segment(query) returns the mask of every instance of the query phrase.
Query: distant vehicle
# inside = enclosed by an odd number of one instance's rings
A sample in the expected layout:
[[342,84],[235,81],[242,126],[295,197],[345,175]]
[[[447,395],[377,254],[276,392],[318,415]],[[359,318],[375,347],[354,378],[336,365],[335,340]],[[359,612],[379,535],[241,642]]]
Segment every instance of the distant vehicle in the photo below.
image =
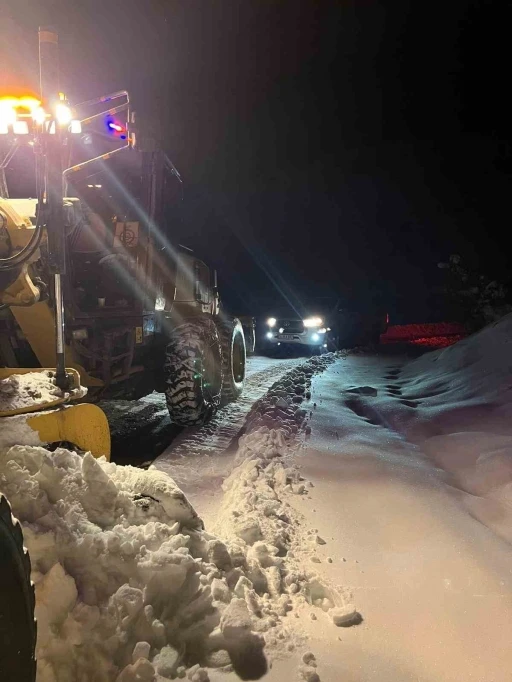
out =
[[383,307],[366,302],[364,303],[331,301],[330,304],[318,305],[316,310],[321,311],[311,315],[301,315],[295,312],[288,311],[269,317],[266,321],[262,342],[267,350],[272,350],[279,346],[284,350],[288,347],[303,347],[311,352],[329,351],[360,346],[377,345],[380,341],[380,336],[387,331],[389,317]]
[[285,347],[290,346],[302,346],[312,352],[319,352],[327,347],[326,335],[331,329],[325,326],[324,318],[320,316],[316,315],[303,318],[297,317],[271,317],[266,320],[265,345],[267,349],[274,349],[279,346]]

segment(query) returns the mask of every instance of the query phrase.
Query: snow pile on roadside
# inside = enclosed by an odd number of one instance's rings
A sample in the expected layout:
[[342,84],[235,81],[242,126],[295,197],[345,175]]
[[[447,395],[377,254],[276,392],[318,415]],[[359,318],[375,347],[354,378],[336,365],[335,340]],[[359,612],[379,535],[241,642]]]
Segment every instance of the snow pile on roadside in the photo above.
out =
[[[245,575],[258,595],[264,594],[264,601],[256,603],[264,617],[259,626],[269,631],[266,637],[267,646],[277,654],[284,648],[293,649],[296,645],[283,621],[284,617],[302,603],[308,602],[326,612],[336,626],[348,626],[360,622],[361,618],[354,607],[333,589],[323,583],[311,565],[318,561],[315,552],[317,547],[325,543],[314,529],[306,530],[301,520],[286,499],[288,494],[307,495],[309,487],[296,468],[287,466],[287,460],[297,445],[293,437],[303,428],[308,435],[307,417],[309,412],[300,405],[310,399],[311,377],[336,359],[336,355],[330,354],[313,359],[288,373],[270,389],[267,395],[255,404],[247,419],[245,435],[241,437],[236,458],[238,465],[223,484],[225,493],[222,509],[215,530],[224,537],[230,538],[233,551],[239,546],[237,554],[245,558]],[[315,671],[307,666],[302,676],[315,675]]]
[[461,497],[473,515],[507,541],[512,541],[512,403],[509,396],[512,386],[512,364],[510,350],[512,335],[512,313],[475,334],[449,348],[427,354],[407,365],[397,379],[402,399],[413,402],[418,408],[409,423],[397,424],[397,428],[405,430],[409,439],[419,445],[424,453],[440,468],[450,473],[452,482],[463,493]]
[[458,402],[473,400],[481,403],[492,399],[501,402],[509,402],[508,391],[512,385],[512,365],[510,347],[512,336],[512,313],[475,334],[447,348],[429,353],[410,363],[404,370],[400,379],[408,382],[408,393],[417,390],[418,394],[429,399],[424,404],[445,406],[451,397]]
[[64,392],[56,386],[53,372],[45,370],[41,372],[29,372],[25,374],[15,374],[0,381],[0,412],[4,411],[8,411],[41,405],[61,399],[65,396]]
[[251,603],[251,593],[246,597],[235,566],[236,562],[222,542],[202,530],[202,522],[174,482],[166,474],[126,467],[59,449],[52,454],[40,447],[16,446],[0,454],[0,488],[11,503],[15,515],[20,519],[31,558],[36,592],[36,616],[38,620],[38,682],[57,682],[83,680],[130,682],[174,679],[186,675],[195,682],[207,682],[208,674],[197,662],[219,667],[250,661],[249,677],[255,670],[258,678],[266,668],[262,639],[251,632],[251,620],[246,602]]
[[[310,400],[310,393],[311,377],[315,374],[321,372],[336,359],[337,355],[332,352],[321,356],[317,356],[290,371],[270,388],[266,395],[255,403],[247,418],[245,426],[245,434],[250,433],[260,427],[274,428],[279,427],[285,438],[290,438],[296,434],[306,419],[307,411],[300,407],[304,400]],[[246,458],[246,452],[240,452],[238,459]],[[239,449],[243,450],[243,441],[241,440]]]

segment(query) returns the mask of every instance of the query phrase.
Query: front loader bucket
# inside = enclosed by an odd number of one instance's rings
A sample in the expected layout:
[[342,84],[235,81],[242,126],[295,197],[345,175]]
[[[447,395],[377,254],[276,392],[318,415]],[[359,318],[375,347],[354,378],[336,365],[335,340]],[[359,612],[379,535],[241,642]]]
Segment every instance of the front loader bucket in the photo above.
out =
[[97,405],[84,403],[76,405],[64,406],[60,409],[27,416],[27,424],[38,433],[40,440],[45,443],[54,443],[62,441],[72,443],[84,451],[91,452],[92,456],[99,457],[104,456],[110,460],[110,433],[107,417]]
[[[82,399],[88,391],[81,386],[79,373],[75,369],[67,368],[67,372],[70,378],[70,388],[60,397],[45,397],[34,392],[34,399],[27,404],[13,402],[11,406],[3,405],[8,408],[0,411],[0,448],[18,445],[52,444],[62,442],[72,443],[84,451],[89,451],[96,457],[104,456],[110,459],[110,433],[107,418],[101,409],[95,405],[86,403],[73,405],[74,400]],[[16,375],[20,376],[51,371],[55,372],[54,368],[0,368],[0,382]]]
[[6,449],[16,445],[37,445],[67,443],[71,443],[86,452],[90,452],[96,457],[104,456],[110,460],[110,433],[107,418],[101,409],[96,405],[84,403],[76,405],[63,405],[55,409],[5,417],[0,418],[0,450]]

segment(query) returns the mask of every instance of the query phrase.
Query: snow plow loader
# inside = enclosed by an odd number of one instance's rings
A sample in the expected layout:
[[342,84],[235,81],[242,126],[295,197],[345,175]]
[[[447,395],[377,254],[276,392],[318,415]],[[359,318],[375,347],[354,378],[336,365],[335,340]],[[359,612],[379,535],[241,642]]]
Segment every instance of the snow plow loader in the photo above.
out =
[[[123,397],[136,397],[156,390],[164,393],[172,421],[183,426],[200,424],[212,417],[221,404],[237,398],[244,388],[246,349],[242,322],[221,312],[216,276],[193,252],[172,244],[172,186],[181,186],[180,174],[154,141],[137,129],[126,90],[71,107],[58,86],[58,35],[50,29],[39,29],[41,95],[17,98],[0,93],[0,454],[13,445],[69,444],[97,456],[110,456],[110,435],[106,416],[94,402],[111,391]],[[0,680],[35,682],[35,651],[34,596],[30,581],[30,565],[19,525],[13,518],[0,481]],[[114,165],[122,157],[130,167],[137,186],[120,181]],[[35,175],[34,189],[26,193],[27,176]]]
[[[0,197],[0,364],[19,374],[19,368],[54,368],[52,379],[67,401],[80,398],[90,404],[105,396],[136,398],[154,391],[164,393],[172,422],[185,426],[206,423],[221,405],[241,395],[245,378],[246,347],[242,322],[221,311],[216,274],[187,248],[173,244],[176,196],[182,193],[182,180],[174,165],[146,131],[137,127],[128,92],[120,91],[71,107],[58,87],[57,36],[53,31],[40,30],[41,98],[0,99]],[[36,152],[37,199],[10,198],[5,166],[20,163]],[[76,424],[69,410],[61,409],[64,416],[52,412],[54,423],[49,429],[71,443]],[[92,411],[78,421],[88,426],[101,440],[100,411]],[[93,454],[109,454],[95,446]],[[81,387],[87,390],[87,396],[80,396]]]

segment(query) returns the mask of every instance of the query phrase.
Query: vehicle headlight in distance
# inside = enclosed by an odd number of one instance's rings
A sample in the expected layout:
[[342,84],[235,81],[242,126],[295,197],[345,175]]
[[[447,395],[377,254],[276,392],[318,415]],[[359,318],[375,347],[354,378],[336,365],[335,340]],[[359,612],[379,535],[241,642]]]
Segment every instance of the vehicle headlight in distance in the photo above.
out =
[[306,328],[319,327],[323,324],[323,322],[322,318],[318,317],[312,317],[304,320],[303,323]]
[[272,317],[267,320],[267,325],[272,328],[273,327],[275,326],[277,321],[276,318],[275,318]]

